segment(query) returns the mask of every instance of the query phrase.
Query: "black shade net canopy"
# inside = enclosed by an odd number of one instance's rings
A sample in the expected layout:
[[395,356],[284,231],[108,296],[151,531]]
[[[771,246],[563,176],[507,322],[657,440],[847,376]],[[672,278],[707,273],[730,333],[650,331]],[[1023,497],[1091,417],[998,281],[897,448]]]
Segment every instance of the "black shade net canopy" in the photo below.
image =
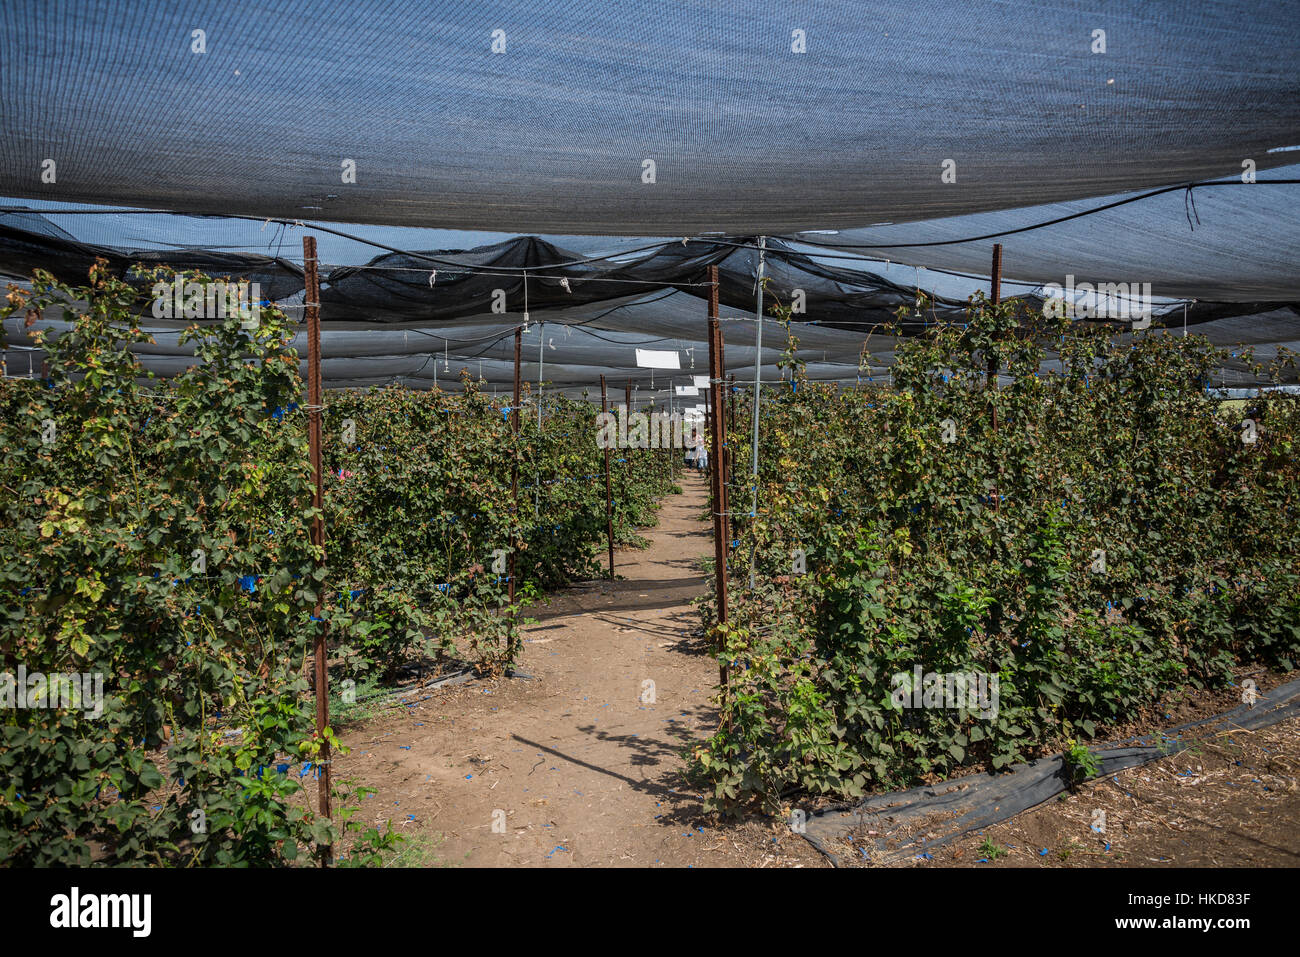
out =
[[[324,380],[331,387],[444,385],[462,369],[502,391],[513,381],[513,331],[526,326],[523,377],[572,394],[593,393],[599,374],[661,396],[706,370],[707,268],[718,267],[728,369],[753,380],[760,273],[764,306],[798,303],[795,330],[812,379],[886,382],[896,340],[881,329],[904,309],[903,336],[964,318],[966,297],[988,287],[991,244],[1003,243],[1003,294],[1040,309],[1047,284],[1132,282],[1152,296],[1153,325],[1175,335],[1191,329],[1224,346],[1253,345],[1260,359],[1300,345],[1300,77],[1300,3],[1174,2],[916,4],[911,2],[775,4],[426,3],[206,0],[171,9],[135,2],[15,2],[0,8],[0,196],[0,274],[20,280],[39,267],[75,283],[98,256],[124,276],[134,262],[246,278],[293,316],[303,303],[302,234],[320,239]],[[166,375],[191,361],[175,335],[184,322],[149,321],[157,342],[139,349],[147,368]],[[40,362],[19,316],[4,322],[7,373]],[[781,382],[782,331],[770,325],[760,355],[762,381]],[[677,352],[679,370],[638,367],[636,349]],[[1256,384],[1234,355],[1216,385]]]
[[[717,266],[728,366],[742,385],[753,380],[759,267],[764,275],[764,313],[770,317],[773,305],[797,307],[792,324],[810,378],[854,383],[887,381],[897,336],[916,334],[937,323],[962,323],[968,294],[989,286],[987,277],[878,260],[808,244],[803,237],[702,237],[685,240],[577,240],[575,250],[540,237],[515,237],[464,250],[378,251],[413,237],[398,229],[382,230],[379,239],[350,239],[351,232],[323,224],[272,224],[225,218],[187,218],[167,229],[171,214],[147,214],[159,223],[145,231],[193,240],[196,229],[209,243],[177,242],[140,248],[83,241],[56,219],[88,236],[128,238],[120,223],[138,220],[129,214],[82,215],[81,211],[0,212],[0,272],[18,279],[41,267],[70,283],[80,282],[94,259],[103,257],[118,274],[130,279],[136,263],[243,278],[259,283],[261,296],[300,320],[303,294],[300,236],[311,233],[333,240],[331,255],[349,260],[380,251],[361,262],[324,266],[321,281],[324,377],[330,387],[359,387],[393,382],[411,387],[452,386],[463,369],[495,390],[509,390],[513,380],[513,333],[526,329],[523,376],[571,394],[591,394],[600,374],[662,398],[677,385],[690,385],[707,367],[706,323],[709,266]],[[1262,360],[1300,345],[1300,311],[1290,302],[1163,300],[1152,301],[1153,325],[1202,332],[1221,345],[1252,344]],[[184,321],[152,321],[149,297],[142,297],[142,313],[157,343],[138,347],[146,367],[163,376],[186,367],[194,350],[175,341]],[[770,323],[762,353],[763,381],[785,379],[777,364],[787,343],[780,327]],[[1045,303],[1041,285],[1011,281],[1005,294],[1038,311]],[[674,352],[679,369],[652,371],[637,365],[637,349]],[[5,320],[6,345],[21,352],[34,346],[20,316]],[[1219,385],[1252,386],[1244,361],[1225,364]],[[917,292],[925,292],[927,305],[917,308]],[[928,260],[932,248],[914,251]],[[22,355],[12,365],[22,374]]]
[[11,0],[2,6],[0,194],[198,212],[546,234],[691,235],[713,229],[744,236],[914,221],[1090,197],[1242,173],[1244,160],[1265,171],[1289,161],[1283,149],[1300,144],[1300,4],[1284,2],[1154,0],[948,3],[819,1],[794,5],[748,0],[673,3],[527,0],[404,2],[397,0],[195,0],[176,6],[137,1]]

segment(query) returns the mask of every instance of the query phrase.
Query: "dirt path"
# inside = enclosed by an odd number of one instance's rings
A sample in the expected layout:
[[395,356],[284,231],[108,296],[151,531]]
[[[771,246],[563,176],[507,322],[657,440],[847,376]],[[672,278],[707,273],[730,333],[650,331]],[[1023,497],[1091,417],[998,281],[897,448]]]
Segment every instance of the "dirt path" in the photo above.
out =
[[683,494],[666,498],[658,526],[642,533],[652,543],[645,551],[625,550],[616,553],[617,582],[586,582],[527,612],[540,622],[527,627],[519,670],[532,678],[472,683],[387,712],[342,736],[353,752],[336,762],[339,775],[379,789],[365,804],[365,819],[380,822],[391,818],[397,831],[425,842],[442,838],[434,853],[439,862],[475,866],[689,866],[789,862],[789,853],[808,863],[818,858],[799,840],[772,842],[756,828],[722,830],[701,816],[699,795],[682,791],[680,749],[685,741],[705,736],[715,725],[716,713],[709,701],[718,672],[699,636],[699,613],[688,603],[705,589],[699,562],[711,549],[711,530],[704,520],[707,484],[695,474],[682,477]]

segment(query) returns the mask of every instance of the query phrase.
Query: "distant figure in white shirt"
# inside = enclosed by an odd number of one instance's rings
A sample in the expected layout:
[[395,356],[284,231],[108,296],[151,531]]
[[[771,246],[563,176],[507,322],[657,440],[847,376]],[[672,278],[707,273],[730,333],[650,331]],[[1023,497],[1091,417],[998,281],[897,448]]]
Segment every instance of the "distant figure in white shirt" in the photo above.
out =
[[687,454],[687,462],[702,471],[707,468],[708,460],[708,452],[703,437],[693,428]]

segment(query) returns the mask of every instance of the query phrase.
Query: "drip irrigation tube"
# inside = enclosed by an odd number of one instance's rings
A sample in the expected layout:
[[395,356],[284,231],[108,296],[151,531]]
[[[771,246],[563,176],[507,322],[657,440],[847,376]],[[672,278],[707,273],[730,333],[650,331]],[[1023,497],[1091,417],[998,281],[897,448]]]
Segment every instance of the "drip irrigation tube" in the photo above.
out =
[[[1008,773],[971,775],[937,785],[921,786],[904,791],[874,796],[849,809],[831,809],[808,817],[802,835],[836,867],[840,859],[830,849],[858,829],[876,831],[875,846],[885,864],[892,864],[1010,818],[1047,801],[1069,788],[1069,773],[1060,755],[1018,765]],[[1261,694],[1254,706],[1244,704],[1225,713],[1135,739],[1125,746],[1092,751],[1100,767],[1098,778],[1185,751],[1209,734],[1235,730],[1255,730],[1300,715],[1300,679]],[[917,838],[898,843],[908,827],[925,821],[925,831]]]

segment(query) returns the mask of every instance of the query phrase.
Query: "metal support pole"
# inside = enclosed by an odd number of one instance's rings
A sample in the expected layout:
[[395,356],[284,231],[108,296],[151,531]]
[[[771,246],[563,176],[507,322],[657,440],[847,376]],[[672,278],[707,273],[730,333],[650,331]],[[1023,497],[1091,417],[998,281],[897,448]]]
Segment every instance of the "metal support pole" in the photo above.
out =
[[[667,390],[668,396],[668,407],[670,426],[672,421],[674,391],[672,377],[670,376]],[[675,458],[677,449],[670,447],[669,458],[669,474],[670,482],[675,481]],[[676,432],[676,429],[671,429],[672,434]]]
[[[995,308],[1000,306],[1001,298],[1002,255],[1003,247],[1000,243],[993,246],[991,277],[991,285],[992,301]],[[998,387],[998,361],[995,353],[991,352],[988,361],[988,370],[987,387],[995,391]],[[992,428],[995,438],[998,430],[998,421],[996,399],[994,396],[992,410]],[[994,511],[1000,511],[1000,481],[993,491]],[[999,480],[1001,476],[1001,464],[998,460],[997,467]]]
[[522,329],[517,327],[514,338],[514,362],[513,399],[511,413],[511,420],[514,443],[512,471],[512,520],[511,545],[509,565],[508,598],[512,606],[515,600],[518,541],[517,529],[519,522],[518,497],[518,472],[520,427],[521,369]]
[[[665,460],[668,467],[667,472],[668,481],[670,486],[674,479],[673,468],[673,458],[676,452],[670,439],[663,447],[666,453]],[[666,414],[671,415],[671,403],[665,402],[661,404],[660,410],[661,414]],[[670,435],[671,437],[671,419],[669,419]]]
[[[671,448],[671,440],[666,445],[662,446],[665,453],[665,462],[669,465],[669,469],[665,470],[668,475],[668,481],[671,482],[671,458],[673,451]],[[652,442],[658,442],[662,429],[657,429],[652,432]],[[664,408],[662,404],[658,404],[651,407],[653,411],[662,415]]]
[[[538,326],[539,340],[539,361],[537,399],[538,443],[544,442],[542,435],[542,407],[543,387],[544,353],[545,340],[544,333],[544,322],[539,322]],[[535,518],[539,515],[540,507],[540,491],[541,483],[539,469],[535,473],[534,494]]]
[[[728,543],[727,539],[724,471],[720,466],[724,443],[723,421],[720,413],[710,416],[710,453],[718,464],[711,472],[711,505],[715,559],[715,587],[717,602],[718,625],[725,626],[728,620],[728,586],[727,569]],[[719,300],[717,266],[709,266],[709,371],[711,403],[715,410],[720,410],[722,401],[724,362],[718,316]],[[725,660],[720,660],[720,682],[725,702],[728,685],[728,667]],[[720,639],[715,651],[720,653],[724,650]]]
[[[610,580],[614,580],[614,543],[612,509],[612,493],[610,463],[610,451],[607,442],[604,452],[604,465],[605,475],[607,531],[609,565],[608,572]],[[602,413],[608,413],[608,398],[605,375],[600,376],[602,399]]]
[[[756,337],[755,378],[753,402],[752,453],[752,477],[753,489],[751,510],[756,521],[759,477],[758,469],[759,449],[759,420],[762,358],[763,308],[763,283],[765,268],[765,237],[759,237],[758,280],[756,315]],[[751,566],[749,586],[753,589],[755,582],[755,572]]]
[[[995,244],[993,248],[991,286],[992,303],[995,307],[1001,304],[1002,244]],[[991,353],[988,359],[988,369],[986,383],[987,387],[996,389],[998,368],[996,357]]]
[[[731,477],[734,473],[735,461],[734,448],[731,442],[731,437],[735,430],[736,377],[733,373],[725,392],[727,413],[724,429],[724,462],[723,487],[726,518],[727,540],[731,541],[734,537],[735,523],[731,515],[729,502]],[[718,337],[720,351],[725,345],[725,338],[720,327]],[[719,363],[725,375],[725,356]]]
[[994,305],[999,305],[1001,300],[1002,258],[1003,246],[999,243],[994,245],[993,250],[992,273],[992,297]]
[[[712,382],[703,395],[705,436],[710,437],[706,440],[711,443],[711,437],[713,433],[713,420],[714,412],[712,400],[713,395]],[[709,454],[710,458],[709,463],[711,468],[716,465],[716,460],[712,458],[712,450],[710,446]],[[711,484],[711,476],[706,473],[705,477]]]
[[[625,386],[625,414],[629,421],[632,414],[632,385],[631,380],[627,380]],[[630,487],[632,479],[632,462],[631,447],[622,449],[625,459],[625,466],[626,479]]]
[[[317,513],[312,522],[310,533],[312,543],[316,550],[315,562],[318,569],[324,566],[325,539],[323,513],[322,436],[322,396],[320,330],[320,296],[316,240],[314,236],[303,236],[305,297],[304,302],[308,331],[308,397],[309,453],[313,477],[313,506]],[[331,817],[331,769],[330,746],[324,733],[329,723],[328,678],[328,657],[325,624],[321,622],[323,597],[319,589],[314,614],[319,626],[314,640],[314,662],[316,730],[321,749],[316,763],[320,771],[318,791],[320,814],[327,819]],[[326,846],[321,849],[321,860],[324,867],[332,863],[332,847]]]

